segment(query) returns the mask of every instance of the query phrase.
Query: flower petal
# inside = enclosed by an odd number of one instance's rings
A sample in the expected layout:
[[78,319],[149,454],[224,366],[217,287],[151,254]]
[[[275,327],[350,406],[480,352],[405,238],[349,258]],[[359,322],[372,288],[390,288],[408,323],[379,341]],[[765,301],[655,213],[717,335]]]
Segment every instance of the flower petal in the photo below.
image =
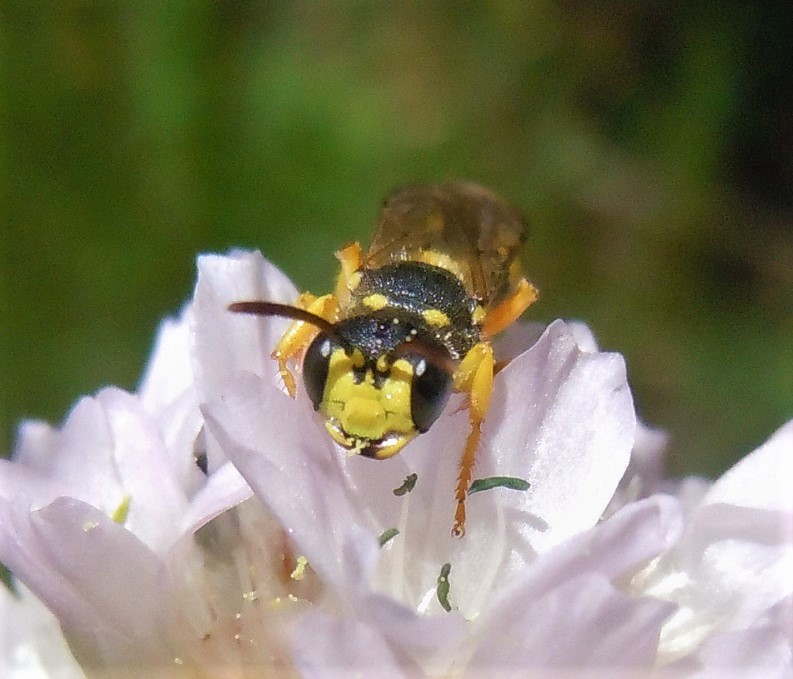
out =
[[143,403],[152,414],[156,413],[170,404],[193,385],[193,371],[190,357],[192,310],[188,305],[177,318],[167,318],[160,324],[151,357],[137,392]]
[[[58,431],[47,423],[39,420],[28,420],[22,422],[18,428],[17,439],[11,457],[13,461],[32,470],[43,471],[49,469],[56,457],[53,453],[58,442]],[[72,409],[73,413],[77,408],[76,406]]]
[[519,572],[490,602],[477,623],[476,648],[471,664],[480,668],[507,667],[565,666],[570,667],[653,665],[661,626],[674,610],[674,606],[659,601],[628,596],[618,591],[617,586],[627,576],[675,543],[682,527],[680,511],[674,499],[658,496],[625,507],[603,523],[539,556],[536,561]]
[[534,550],[541,552],[594,525],[604,512],[627,466],[634,438],[635,418],[623,360],[619,355],[583,352],[578,347],[571,331],[563,322],[555,321],[533,347],[512,361],[499,375],[494,385],[491,409],[484,426],[483,443],[477,472],[486,476],[492,473],[527,479],[532,486],[526,494],[504,491],[499,499],[508,512],[508,516]]
[[[518,322],[513,324],[495,338],[494,342],[495,352],[498,359],[508,361],[513,359],[528,350],[542,337],[549,325],[538,322]],[[579,349],[587,353],[594,353],[600,351],[599,346],[592,330],[583,322],[573,320],[557,321],[563,322],[571,333]]]
[[781,678],[793,676],[793,598],[788,597],[767,611],[757,620],[745,629],[728,631],[716,634],[705,642],[697,655],[697,660],[704,666],[698,673],[690,673],[698,679],[710,678],[715,679],[727,676],[744,677],[776,677]]
[[363,676],[380,678],[418,676],[420,672],[419,667],[406,659],[397,657],[382,636],[372,628],[353,618],[337,618],[315,612],[304,617],[300,624],[300,633],[296,637],[294,644],[295,663],[302,677],[330,678],[335,677]]
[[[67,496],[82,500],[112,516],[121,506],[130,506],[124,523],[151,547],[162,548],[178,536],[175,531],[186,505],[186,499],[154,421],[135,397],[117,388],[106,388],[94,398],[83,398],[75,407],[60,430],[45,429],[37,425],[24,428],[20,445],[24,458],[36,465],[32,470],[22,460],[0,464],[0,496],[26,498],[34,509],[49,504],[58,496]],[[43,445],[43,450],[34,451],[35,444]]]
[[160,560],[132,534],[89,505],[72,499],[62,498],[30,514],[25,506],[0,500],[0,560],[55,613],[81,663],[121,665],[167,661],[167,651],[161,646],[160,631],[156,624],[159,610]]
[[793,420],[780,429],[765,443],[726,472],[711,488],[704,498],[701,507],[694,515],[681,554],[695,575],[701,578],[700,587],[706,591],[718,582],[717,591],[712,591],[712,597],[721,599],[736,598],[741,599],[741,615],[735,615],[734,625],[743,617],[755,617],[782,599],[793,595],[793,497],[790,484],[793,479]]
[[618,509],[630,502],[647,497],[654,493],[661,492],[669,492],[666,488],[673,487],[679,490],[679,483],[672,483],[664,477],[664,456],[666,447],[668,443],[668,436],[662,431],[650,427],[637,420],[634,445],[630,457],[630,462],[606,511],[606,515],[611,515]]
[[793,425],[789,423],[777,432],[769,441],[732,468],[706,492],[701,505],[691,510],[687,527],[678,544],[649,568],[634,578],[634,586],[640,591],[678,603],[681,609],[665,627],[662,636],[662,651],[667,660],[673,660],[692,653],[708,636],[749,628],[752,622],[793,593],[793,515],[789,490],[782,480],[791,468],[790,452],[793,447]]
[[[161,551],[179,537],[178,527],[187,505],[187,499],[176,476],[171,459],[155,425],[136,398],[118,389],[104,389],[96,398],[103,407],[114,445],[114,464],[121,482],[124,497],[129,499],[129,513],[124,525],[146,544],[156,550]],[[111,514],[117,509],[117,505],[104,509]],[[89,475],[90,468],[83,473]]]
[[[209,429],[259,498],[274,514],[317,572],[324,578],[342,588],[346,578],[343,560],[343,543],[350,527],[371,525],[361,509],[349,494],[340,469],[338,455],[326,435],[315,426],[305,403],[293,401],[273,385],[251,374],[243,374],[229,384],[219,397],[206,405],[204,411]],[[376,547],[376,529],[370,528],[372,545]]]
[[[38,422],[23,424],[13,462],[3,463],[7,470],[0,471],[0,497],[24,496],[37,508],[50,502],[59,494],[73,496],[87,501],[110,512],[123,500],[124,492],[115,464],[114,443],[104,407],[97,399],[84,397],[75,405],[60,429],[55,429]],[[12,486],[11,479],[3,480],[7,473],[19,475],[20,486]]]
[[511,668],[537,676],[546,676],[536,668],[562,667],[590,671],[596,668],[635,667],[649,669],[654,665],[659,634],[663,623],[674,609],[673,605],[656,600],[631,597],[618,591],[604,578],[595,574],[586,574],[578,577],[537,598],[522,600],[520,606],[513,607],[514,614],[483,631],[480,644],[470,663],[471,668],[492,673],[499,669]]
[[704,504],[719,503],[767,509],[775,509],[793,515],[793,493],[790,488],[793,481],[793,421],[790,421],[773,434],[763,445],[737,463],[716,482],[703,500]]
[[85,679],[85,675],[72,655],[64,638],[57,620],[35,596],[22,585],[17,583],[15,587],[16,595],[12,595],[5,587],[0,586],[0,676],[7,679]]
[[241,503],[252,496],[252,491],[238,471],[231,463],[227,462],[216,472],[209,477],[206,483],[202,488],[193,498],[182,522],[184,533],[191,534],[212,519],[227,510]]
[[676,543],[683,527],[678,503],[672,498],[665,496],[655,496],[648,499],[630,504],[594,528],[569,540],[546,553],[511,579],[508,585],[495,595],[481,621],[483,626],[500,624],[499,620],[508,617],[512,608],[532,600],[565,583],[590,573],[595,573],[613,582],[621,580]]
[[277,371],[274,363],[269,357],[269,353],[288,325],[285,319],[263,318],[229,312],[228,305],[236,301],[261,300],[292,303],[296,297],[296,290],[289,280],[257,252],[245,252],[235,251],[226,256],[203,255],[198,258],[198,277],[193,304],[193,362],[196,385],[202,401],[213,399],[223,388],[231,376],[243,371],[249,371],[276,380]]

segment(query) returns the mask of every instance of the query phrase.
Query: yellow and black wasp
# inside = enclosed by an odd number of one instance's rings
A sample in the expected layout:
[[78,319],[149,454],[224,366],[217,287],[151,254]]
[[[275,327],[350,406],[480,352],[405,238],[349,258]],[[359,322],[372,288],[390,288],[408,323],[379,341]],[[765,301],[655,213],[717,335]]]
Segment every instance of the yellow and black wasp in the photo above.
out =
[[490,339],[517,319],[537,299],[537,291],[520,272],[519,251],[525,235],[524,220],[506,201],[487,189],[469,182],[449,182],[413,185],[396,191],[384,201],[371,245],[365,253],[357,242],[335,253],[342,266],[334,292],[320,297],[303,292],[293,306],[264,301],[242,301],[230,305],[230,311],[289,317],[295,321],[272,351],[289,394],[295,396],[296,384],[288,364],[303,355],[303,382],[314,407],[324,416],[327,432],[340,446],[367,457],[384,460],[396,454],[417,435],[428,430],[442,412],[452,391],[466,395],[471,429],[459,463],[453,533],[461,537],[465,530],[465,499],[472,477],[482,422],[488,409],[496,364]]

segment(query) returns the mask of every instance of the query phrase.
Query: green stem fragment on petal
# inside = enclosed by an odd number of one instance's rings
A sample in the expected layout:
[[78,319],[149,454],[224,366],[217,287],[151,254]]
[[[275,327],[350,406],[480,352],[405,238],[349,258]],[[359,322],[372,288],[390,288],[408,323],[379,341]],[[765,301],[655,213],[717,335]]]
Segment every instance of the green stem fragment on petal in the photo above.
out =
[[527,490],[530,486],[529,482],[523,479],[515,477],[497,476],[474,480],[468,490],[469,495],[478,492],[488,490],[499,487],[522,491]]
[[416,484],[417,480],[417,473],[410,473],[404,480],[401,486],[393,490],[393,494],[398,497],[406,494],[413,490]]
[[448,578],[451,567],[451,563],[445,563],[441,568],[440,574],[437,580],[436,592],[438,600],[441,605],[447,612],[451,611],[451,606],[448,599],[450,587]]
[[384,531],[378,538],[379,546],[382,547],[389,541],[397,535],[399,534],[399,530],[395,528],[391,528]]

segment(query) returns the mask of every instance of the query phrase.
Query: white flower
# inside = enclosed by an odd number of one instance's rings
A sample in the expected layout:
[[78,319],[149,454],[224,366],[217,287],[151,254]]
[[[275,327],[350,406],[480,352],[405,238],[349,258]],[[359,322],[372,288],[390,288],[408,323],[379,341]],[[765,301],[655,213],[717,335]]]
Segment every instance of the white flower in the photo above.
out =
[[[202,304],[198,298],[179,321],[168,321],[163,326],[151,367],[137,396],[112,388],[79,402],[59,430],[38,422],[23,423],[13,461],[0,461],[0,560],[55,613],[72,653],[90,676],[166,668],[168,676],[212,676],[248,665],[276,667],[289,663],[289,648],[284,639],[290,622],[319,586],[310,574],[298,583],[286,570],[282,529],[251,495],[251,490],[204,430],[198,402],[213,378],[208,367],[191,360],[193,338],[208,331],[196,315]],[[252,255],[223,261],[230,277],[239,266],[237,283],[247,295],[293,296],[294,292],[286,280]],[[12,658],[27,658],[34,646],[14,648]]]
[[[59,431],[38,423],[24,424],[13,462],[0,463],[0,559],[53,611],[76,658],[88,671],[165,667],[169,676],[249,676],[296,671],[306,676],[341,675],[353,670],[368,676],[544,675],[562,671],[707,673],[720,664],[764,664],[769,673],[791,671],[789,622],[791,555],[789,477],[773,472],[790,455],[792,424],[712,486],[704,482],[672,485],[660,473],[664,436],[636,423],[621,356],[600,352],[586,326],[556,322],[546,328],[515,326],[500,339],[498,350],[514,360],[495,377],[492,407],[484,426],[475,476],[512,476],[529,481],[528,491],[499,487],[469,496],[466,537],[452,538],[456,469],[467,430],[467,415],[454,398],[443,417],[399,455],[385,462],[348,456],[329,441],[302,389],[294,401],[284,394],[268,352],[286,327],[282,320],[231,315],[227,304],[244,299],[292,300],[296,291],[257,254],[200,257],[196,296],[177,321],[165,321],[149,369],[136,396],[112,389],[79,403]],[[35,648],[19,635],[6,651],[13,659]],[[393,493],[411,473],[418,477],[412,492]]]
[[766,443],[741,461],[707,489],[699,502],[689,509],[684,532],[673,548],[656,559],[632,579],[632,590],[677,603],[678,610],[663,627],[659,652],[663,661],[676,660],[682,668],[694,667],[696,659],[708,666],[735,670],[742,665],[768,664],[768,670],[785,667],[789,673],[793,668],[793,491],[793,422],[789,422],[772,436]]
[[79,679],[85,675],[73,658],[54,615],[34,596],[24,587],[17,584],[17,593],[13,594],[5,588],[0,588],[0,675],[6,679]]

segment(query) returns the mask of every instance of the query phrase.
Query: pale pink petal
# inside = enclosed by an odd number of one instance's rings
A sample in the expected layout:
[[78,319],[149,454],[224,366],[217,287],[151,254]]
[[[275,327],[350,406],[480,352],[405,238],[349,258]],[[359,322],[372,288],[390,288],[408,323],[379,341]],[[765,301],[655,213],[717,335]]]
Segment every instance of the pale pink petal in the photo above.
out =
[[4,464],[26,469],[28,478],[43,480],[41,486],[22,484],[16,487],[0,479],[0,496],[8,498],[24,494],[35,508],[48,504],[59,494],[68,495],[87,501],[111,513],[123,501],[125,492],[115,464],[115,443],[106,415],[105,409],[97,399],[84,397],[76,404],[58,431],[40,423],[30,423],[20,429],[20,440],[12,462]]
[[[541,337],[550,325],[538,322],[518,322],[513,324],[495,338],[494,347],[498,360],[511,360],[531,348]],[[585,323],[573,320],[560,321],[566,325],[580,350],[587,353],[593,353],[601,351],[593,332]]]
[[652,667],[655,661],[659,634],[663,623],[674,609],[672,605],[652,599],[631,597],[620,592],[603,577],[593,574],[580,576],[536,598],[524,599],[514,609],[517,614],[502,622],[500,629],[489,629],[483,632],[479,646],[469,665],[472,669],[496,673],[503,668],[521,669],[533,676],[547,676],[541,668],[566,668],[570,671],[592,671],[596,668],[635,667]]
[[79,654],[81,663],[120,665],[164,661],[167,651],[161,646],[160,631],[157,627],[161,562],[147,547],[129,532],[92,507],[76,500],[62,498],[30,514],[25,507],[0,500],[0,560],[51,609],[60,621],[73,649]]
[[535,551],[541,552],[594,525],[604,512],[627,466],[633,442],[635,423],[631,394],[626,382],[624,363],[620,355],[582,352],[569,329],[561,322],[554,322],[532,348],[515,359],[499,374],[494,386],[491,408],[484,426],[484,439],[477,472],[484,476],[494,474],[522,477],[531,483],[531,489],[525,493],[503,492],[499,500],[507,508],[509,521],[516,525]]
[[[61,495],[83,500],[110,515],[127,505],[126,525],[150,546],[162,547],[175,538],[175,528],[186,505],[186,500],[154,421],[135,397],[114,387],[101,390],[96,398],[84,398],[75,407],[60,430],[47,430],[35,425],[23,429],[21,443],[22,459],[0,464],[0,496],[26,498],[34,509],[48,504]],[[36,443],[43,447],[34,453]]]
[[616,586],[639,567],[673,544],[681,530],[680,514],[674,499],[659,496],[628,506],[603,523],[544,554],[512,579],[509,585],[496,595],[479,621],[475,637],[476,650],[471,661],[471,666],[485,670],[531,668],[532,676],[546,676],[537,668],[566,667],[570,671],[592,670],[597,667],[653,667],[661,626],[676,608],[672,605],[652,599],[632,597],[619,591]]
[[370,583],[371,577],[378,555],[363,531],[350,531],[345,548],[345,563],[347,567],[347,590],[349,598],[359,617],[375,626],[383,636],[398,647],[413,660],[425,667],[431,664],[441,650],[452,648],[462,643],[466,636],[468,624],[458,611],[444,611],[431,615],[416,610],[416,606],[397,601],[391,596],[373,592]]
[[[175,479],[187,496],[191,497],[202,486],[206,479],[197,462],[197,454],[208,451],[203,436],[204,423],[195,389],[189,388],[171,402],[152,415],[164,447],[164,452]],[[207,469],[213,471],[224,461],[207,458]]]
[[276,365],[268,355],[288,325],[288,320],[273,318],[261,318],[245,314],[236,314],[228,311],[229,304],[239,301],[263,300],[292,303],[296,296],[296,290],[289,280],[258,253],[238,252],[226,256],[203,255],[198,258],[198,278],[193,303],[193,363],[196,387],[203,400],[211,400],[221,391],[230,378],[242,371],[252,372],[276,380]]
[[193,322],[192,305],[187,305],[177,318],[168,318],[161,323],[149,363],[137,393],[141,402],[156,423],[173,471],[180,485],[188,495],[192,495],[205,481],[196,464],[195,455],[198,451],[203,422],[199,407],[198,395],[194,382],[192,354],[192,330]]
[[17,496],[24,497],[32,506],[39,507],[44,506],[57,496],[63,494],[63,485],[56,479],[44,478],[35,470],[11,460],[0,459],[0,499],[10,499]]
[[373,628],[353,618],[342,618],[313,613],[304,617],[294,643],[295,662],[302,677],[321,679],[339,677],[364,676],[376,679],[420,676],[419,666],[406,658],[397,656],[382,636]]
[[16,583],[14,595],[0,585],[0,676],[6,679],[84,679],[85,675],[69,650],[57,620],[51,612],[23,585]]
[[252,491],[235,467],[230,463],[226,463],[216,472],[209,477],[203,487],[192,499],[189,507],[181,521],[184,533],[189,535],[212,519],[228,509],[239,504],[252,496]]
[[[369,524],[363,511],[349,494],[340,469],[338,452],[331,444],[326,434],[315,426],[305,404],[296,403],[271,383],[266,383],[254,375],[244,373],[204,409],[209,429],[259,498],[278,518],[291,538],[308,558],[314,569],[326,579],[339,585],[345,580],[345,567],[342,557],[343,544],[350,528]],[[371,540],[374,545],[377,533],[372,529]]]
[[191,309],[188,305],[177,318],[167,318],[160,324],[151,357],[137,392],[143,403],[150,413],[155,414],[170,404],[193,385],[193,372],[190,354],[191,342],[190,331],[192,315]]
[[793,421],[790,421],[776,432],[759,448],[738,462],[716,482],[703,500],[705,504],[718,503],[777,510],[793,515],[793,433]]
[[[177,539],[180,520],[187,506],[187,498],[171,465],[171,461],[155,424],[144,410],[137,398],[117,389],[110,388],[102,391],[96,398],[103,407],[114,445],[114,459],[116,471],[129,505],[128,516],[124,525],[146,544],[156,550],[161,550]],[[90,467],[84,473],[89,476]],[[117,508],[111,507],[111,513]]]
[[513,324],[495,338],[493,342],[494,351],[498,361],[509,361],[531,348],[540,338],[547,329],[547,324],[536,322],[518,322]]
[[[764,445],[740,461],[717,481],[703,498],[701,508],[693,515],[687,538],[680,549],[681,557],[698,577],[702,591],[722,600],[741,600],[740,615],[735,615],[734,624],[743,617],[755,617],[781,600],[793,595],[793,460],[793,421],[779,429]],[[718,582],[717,589],[710,584]]]
[[654,493],[676,491],[680,489],[679,481],[672,483],[664,474],[664,457],[669,438],[664,432],[650,427],[637,420],[634,444],[630,458],[630,462],[610,503],[605,514],[610,515],[626,504],[649,496]]
[[[12,455],[14,461],[32,470],[43,471],[49,469],[54,459],[53,453],[58,442],[58,431],[45,422],[36,420],[28,420],[22,422],[18,428],[17,437]],[[76,411],[76,406],[71,410]]]
[[744,677],[775,677],[781,678],[793,676],[793,599],[788,597],[767,611],[747,628],[718,633],[705,642],[697,655],[697,660],[701,663],[702,669],[691,674],[697,679],[714,678],[727,676]]
[[522,602],[532,600],[572,580],[590,573],[595,573],[611,581],[621,580],[676,543],[682,529],[682,519],[677,502],[671,497],[656,496],[627,506],[596,527],[575,537],[544,554],[513,577],[507,585],[495,594],[481,620],[482,627],[497,629],[514,613],[508,613]]
[[752,624],[767,611],[793,594],[793,515],[789,491],[780,481],[790,470],[791,437],[793,428],[789,423],[765,444],[734,467],[701,495],[701,503],[689,509],[686,529],[678,543],[655,563],[634,578],[635,590],[677,602],[681,609],[665,627],[661,639],[662,654],[669,662],[687,656],[713,635],[751,629]]

